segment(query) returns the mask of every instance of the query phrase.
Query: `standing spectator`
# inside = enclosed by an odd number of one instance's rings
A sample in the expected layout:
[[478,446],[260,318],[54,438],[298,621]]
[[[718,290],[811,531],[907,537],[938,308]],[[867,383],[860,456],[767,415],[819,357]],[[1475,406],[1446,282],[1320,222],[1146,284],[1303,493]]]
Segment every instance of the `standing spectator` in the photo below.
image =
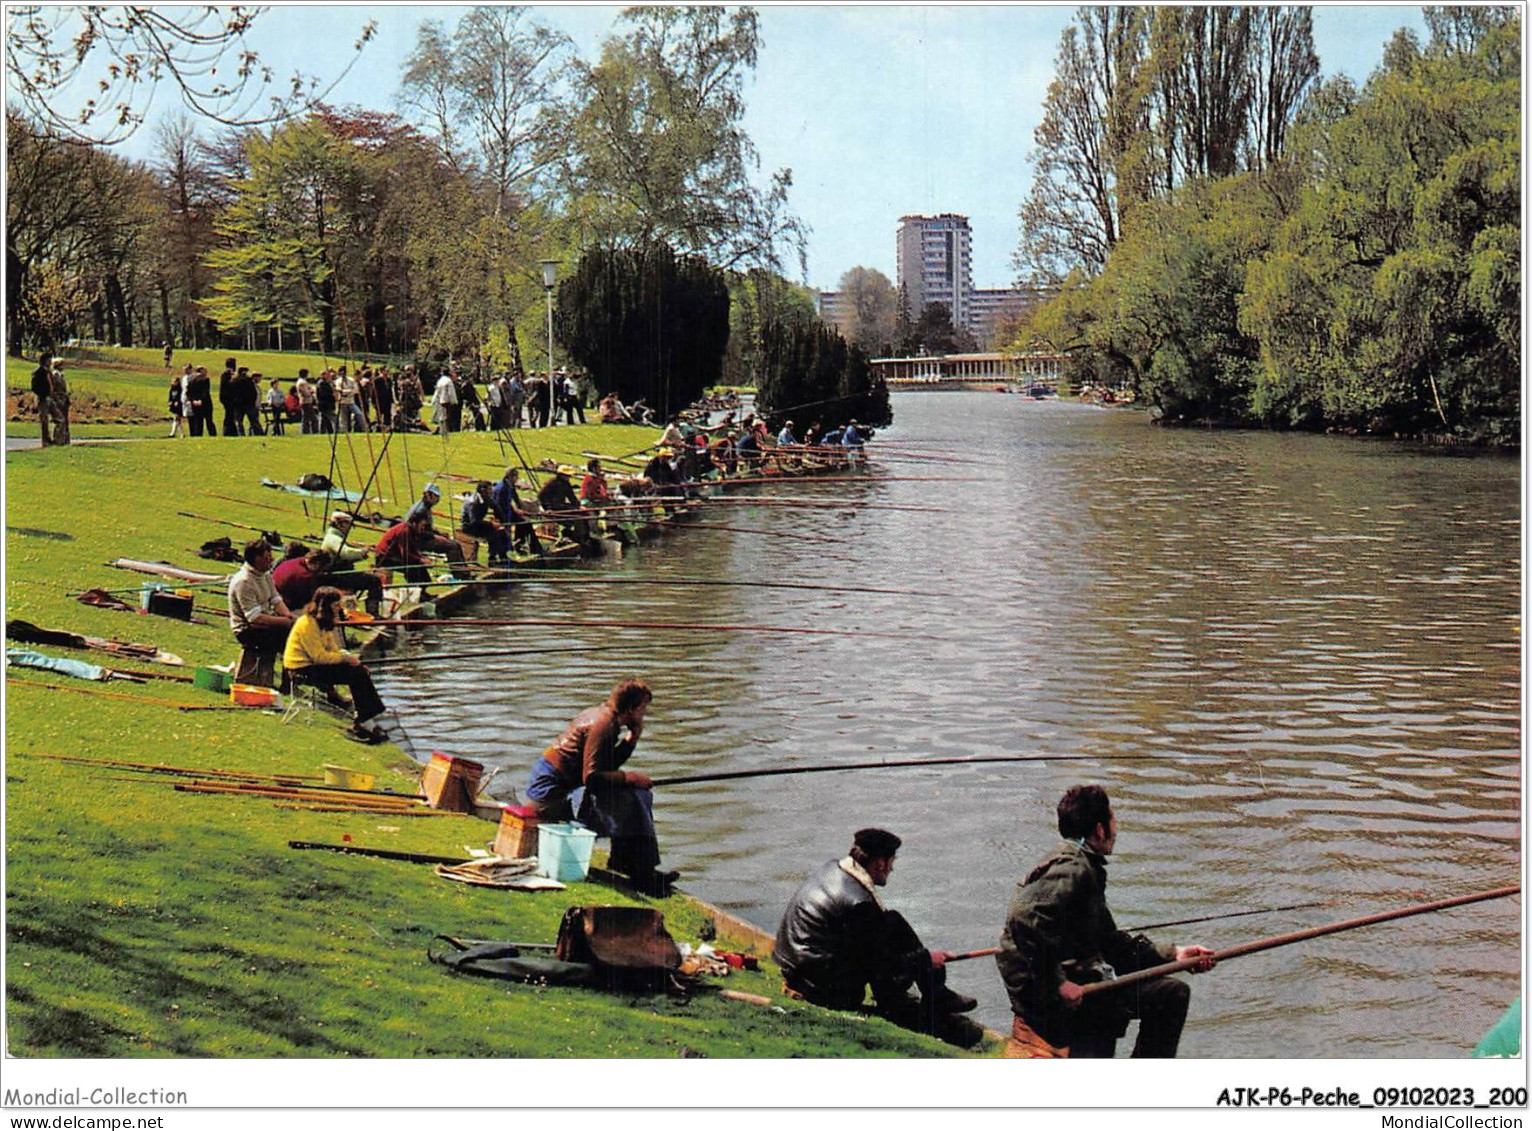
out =
[[173,342],[167,339],[164,346],[163,355],[165,368],[170,368],[173,354]]
[[576,385],[565,371],[561,371],[559,379],[561,388],[567,423],[573,426],[577,413],[581,424],[586,423],[582,391]]
[[503,375],[497,375],[489,381],[486,391],[485,400],[488,409],[489,425],[491,430],[498,431],[506,427],[505,418],[505,398],[504,379]]
[[167,408],[172,421],[169,438],[184,437],[187,431],[182,411],[183,395],[182,379],[181,375],[173,375],[170,381],[167,398]]
[[373,405],[372,388],[374,377],[370,367],[364,365],[357,377],[357,405],[361,413],[364,424],[363,431],[372,431],[372,413]]
[[388,430],[392,425],[394,402],[393,380],[389,373],[388,366],[383,364],[373,378],[371,388],[372,399],[375,407],[375,417],[379,431]]
[[337,434],[339,430],[337,414],[337,396],[333,381],[333,371],[327,369],[321,372],[316,389],[316,399],[319,421],[319,431],[324,434]]
[[[224,369],[219,379],[218,400],[224,411],[223,427],[225,436],[242,435],[235,408],[237,402],[232,390],[232,384],[236,374],[237,364],[235,357],[226,358]],[[216,430],[210,434],[217,435]]]
[[67,446],[70,442],[69,416],[70,402],[69,394],[64,372],[62,358],[54,358],[52,365],[52,388],[48,400],[54,427],[53,434],[53,444]]
[[37,401],[41,442],[42,447],[50,446],[53,442],[51,434],[51,411],[50,399],[53,387],[51,356],[50,351],[44,350],[41,354],[38,367],[33,372],[31,382],[31,390]]
[[458,398],[457,386],[450,371],[444,371],[436,384],[432,399],[432,420],[439,432],[448,433],[459,431],[461,426],[461,404]]
[[341,419],[342,430],[348,433],[358,431],[367,431],[367,422],[358,403],[359,389],[357,380],[349,375],[345,366],[341,366],[335,387]]
[[270,434],[278,436],[283,435],[283,421],[286,411],[286,398],[281,389],[279,379],[274,377],[271,380],[265,401],[270,416],[269,427]]
[[509,426],[513,428],[521,428],[522,410],[525,402],[526,392],[521,373],[517,371],[512,374],[509,380],[507,394],[507,402]]
[[309,369],[300,367],[293,391],[298,398],[301,421],[300,430],[302,434],[317,434],[320,428],[317,403],[317,393],[313,383],[309,379]]
[[424,402],[424,392],[419,378],[413,365],[407,365],[400,379],[397,402],[400,430],[408,430],[418,428],[421,422],[420,417]]
[[208,436],[217,436],[217,429],[214,421],[211,383],[206,367],[197,366],[183,396],[183,412],[185,404],[189,402],[191,409],[191,434],[195,437],[203,436],[204,430]]
[[259,436],[264,434],[260,421],[259,407],[261,398],[260,384],[263,375],[259,373],[251,374],[246,367],[240,367],[231,387],[235,400],[237,419],[244,435]]
[[[475,430],[483,431],[487,427],[483,412],[482,402],[477,390],[475,374],[458,372],[454,374],[460,406],[467,409]],[[461,424],[461,408],[459,420]]]
[[549,386],[546,378],[539,376],[531,379],[527,384],[526,390],[528,417],[528,426],[532,428],[541,428],[547,425],[549,408],[548,404]]

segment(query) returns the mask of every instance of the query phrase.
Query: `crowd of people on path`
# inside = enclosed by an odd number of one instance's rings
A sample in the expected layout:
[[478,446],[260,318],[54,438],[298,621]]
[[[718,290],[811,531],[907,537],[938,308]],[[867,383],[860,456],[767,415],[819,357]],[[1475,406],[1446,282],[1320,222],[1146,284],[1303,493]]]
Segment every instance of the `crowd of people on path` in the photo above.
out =
[[[508,369],[489,374],[479,362],[469,366],[450,363],[428,388],[414,365],[405,365],[394,373],[387,364],[325,367],[314,372],[301,367],[295,380],[269,379],[229,356],[218,379],[216,397],[207,367],[189,363],[168,381],[167,408],[171,421],[170,437],[220,435],[217,414],[221,414],[223,436],[344,433],[401,430],[445,432],[540,428],[559,423],[585,423],[589,382],[562,369],[528,378]],[[612,394],[600,401],[600,421],[644,423],[650,417],[641,403],[635,412]]]

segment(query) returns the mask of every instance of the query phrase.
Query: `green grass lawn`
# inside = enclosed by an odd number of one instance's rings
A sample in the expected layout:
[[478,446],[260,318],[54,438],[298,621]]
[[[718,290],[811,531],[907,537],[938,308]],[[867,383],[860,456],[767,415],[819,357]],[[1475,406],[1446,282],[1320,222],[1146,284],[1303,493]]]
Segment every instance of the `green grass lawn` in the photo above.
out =
[[[378,773],[378,788],[414,791],[415,764],[394,747],[360,747],[341,738],[341,723],[322,717],[285,726],[274,713],[178,710],[226,701],[180,683],[102,684],[19,670],[8,675],[6,716],[8,1053],[24,1057],[505,1056],[666,1057],[688,1049],[715,1057],[943,1056],[954,1050],[883,1023],[783,1000],[772,966],[709,983],[769,995],[781,1011],[732,1002],[705,991],[688,1000],[527,986],[447,975],[425,955],[435,934],[550,942],[568,905],[634,902],[595,884],[533,895],[469,887],[436,878],[429,867],[287,848],[290,838],[455,855],[492,839],[493,825],[461,817],[400,817],[277,809],[271,800],[177,793],[164,778],[50,760],[53,754],[270,773],[318,773],[325,762]],[[206,626],[87,607],[71,597],[83,588],[134,588],[144,579],[103,565],[118,556],[164,559],[213,571],[228,569],[196,558],[190,547],[237,530],[175,512],[317,533],[298,498],[259,487],[262,475],[284,482],[330,466],[328,437],[184,440],[47,449],[7,455],[7,616],[69,631],[155,643],[195,664],[230,662],[236,653],[217,590],[197,599]],[[493,478],[506,461],[493,436],[415,437],[391,449],[392,475],[381,476],[386,508],[403,509],[426,478],[447,473]],[[619,455],[653,443],[650,429],[592,425],[522,434],[529,463],[546,456],[574,461],[585,447]],[[658,901],[677,940],[694,941],[704,912],[680,896]],[[348,483],[371,466],[365,436],[336,444]]]

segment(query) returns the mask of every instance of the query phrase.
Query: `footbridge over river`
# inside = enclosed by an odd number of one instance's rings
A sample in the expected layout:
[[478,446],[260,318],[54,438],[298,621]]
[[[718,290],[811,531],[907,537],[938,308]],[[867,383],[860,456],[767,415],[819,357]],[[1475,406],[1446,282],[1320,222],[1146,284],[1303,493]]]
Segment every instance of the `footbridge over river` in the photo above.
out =
[[1038,351],[1025,353],[973,353],[873,359],[870,363],[875,375],[882,376],[890,390],[929,390],[975,388],[991,389],[997,385],[1029,386],[1038,384],[1055,387],[1061,375],[1067,354]]

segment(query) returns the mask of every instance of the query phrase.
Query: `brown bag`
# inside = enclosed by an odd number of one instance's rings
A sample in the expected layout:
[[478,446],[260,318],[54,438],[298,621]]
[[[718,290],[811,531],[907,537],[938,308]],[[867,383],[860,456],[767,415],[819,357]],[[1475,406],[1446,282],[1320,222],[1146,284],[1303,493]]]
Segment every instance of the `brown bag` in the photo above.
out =
[[560,925],[555,950],[556,957],[563,961],[591,963],[610,970],[668,972],[680,969],[681,952],[665,927],[662,913],[649,908],[609,906],[569,907]]

